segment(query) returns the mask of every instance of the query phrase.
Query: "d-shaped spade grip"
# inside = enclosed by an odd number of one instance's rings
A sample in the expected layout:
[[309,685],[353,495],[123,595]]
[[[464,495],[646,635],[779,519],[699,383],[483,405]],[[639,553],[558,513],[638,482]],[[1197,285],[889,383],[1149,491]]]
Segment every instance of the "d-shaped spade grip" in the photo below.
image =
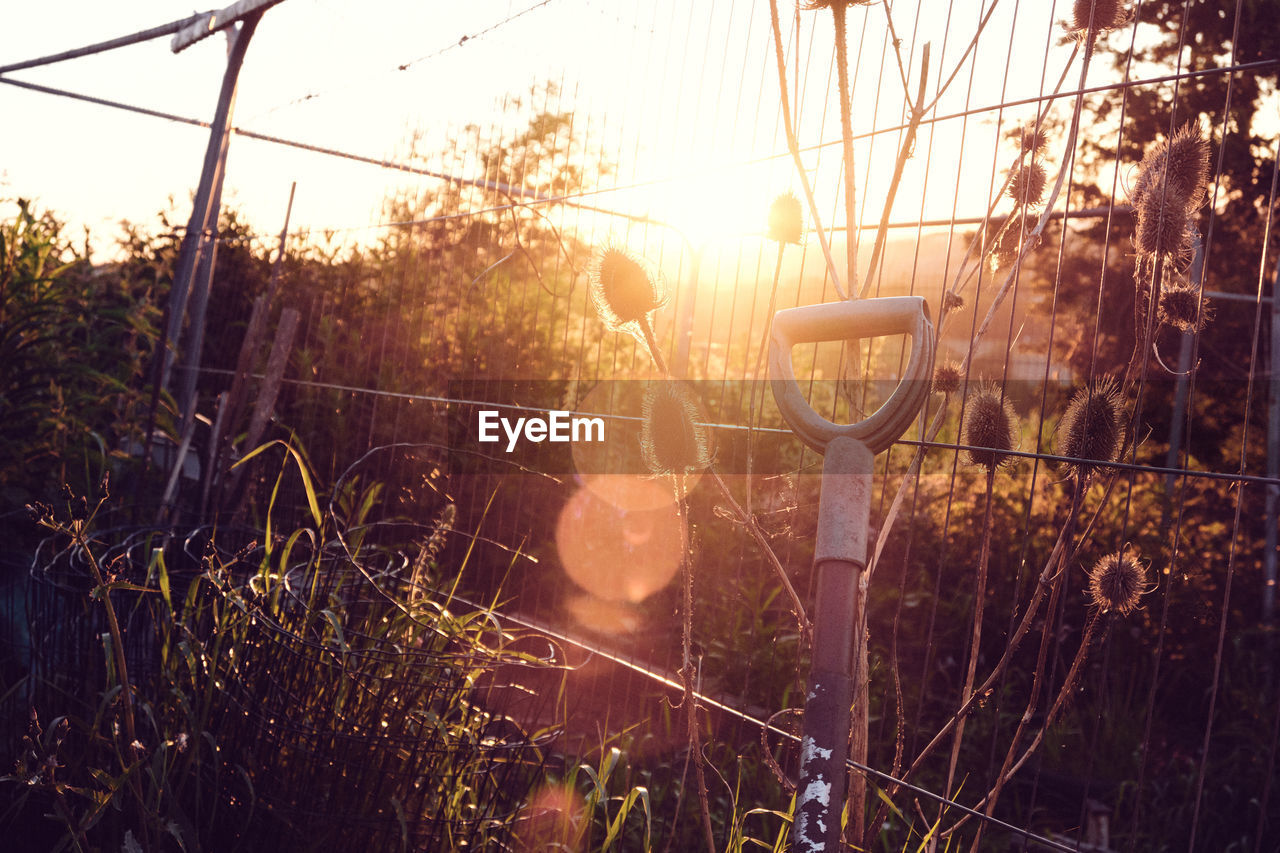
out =
[[[790,428],[809,446],[821,453],[836,436],[848,436],[863,442],[875,455],[885,450],[908,429],[922,407],[929,392],[934,354],[933,328],[925,300],[917,296],[901,296],[826,303],[778,311],[774,318],[768,369],[775,400]],[[808,403],[794,377],[791,352],[795,344],[856,339],[901,334],[911,336],[911,353],[905,374],[889,399],[872,415],[853,424],[836,424],[819,415]]]

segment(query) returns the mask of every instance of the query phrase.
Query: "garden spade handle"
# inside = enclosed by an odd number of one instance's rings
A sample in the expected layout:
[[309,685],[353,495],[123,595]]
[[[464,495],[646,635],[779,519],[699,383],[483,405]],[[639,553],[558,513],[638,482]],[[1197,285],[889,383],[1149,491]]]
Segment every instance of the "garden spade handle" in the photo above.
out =
[[[916,296],[900,296],[827,303],[779,311],[774,317],[769,362],[770,379],[777,405],[791,429],[810,447],[823,454],[828,443],[838,435],[852,437],[867,445],[873,454],[882,452],[901,436],[916,417],[928,394],[933,360],[933,328],[924,298]],[[867,338],[907,333],[911,338],[911,353],[905,374],[889,399],[873,414],[861,421],[850,424],[836,424],[821,416],[810,407],[794,377],[791,350],[795,344]]]
[[[817,578],[812,658],[803,721],[800,782],[797,792],[791,850],[805,853],[840,849],[841,823],[846,797],[845,786],[851,711],[856,686],[852,676],[854,627],[858,621],[858,588],[866,562],[874,454],[888,448],[914,421],[928,393],[934,350],[933,331],[926,304],[921,297],[895,297],[816,305],[782,311],[775,314],[769,364],[774,397],[788,425],[811,447],[825,455],[814,560]],[[911,335],[912,347],[906,373],[886,403],[871,416],[855,424],[838,425],[822,417],[808,404],[794,378],[790,348],[797,343],[836,341],[903,333]]]

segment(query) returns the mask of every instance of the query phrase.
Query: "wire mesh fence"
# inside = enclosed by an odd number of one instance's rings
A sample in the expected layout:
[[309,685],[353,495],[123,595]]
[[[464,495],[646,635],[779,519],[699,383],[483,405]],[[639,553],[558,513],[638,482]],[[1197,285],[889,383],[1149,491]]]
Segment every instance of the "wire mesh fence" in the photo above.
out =
[[[862,744],[846,837],[853,844],[922,849],[930,832],[984,849],[1270,849],[1280,832],[1276,801],[1275,567],[1280,460],[1275,321],[1279,31],[1258,4],[1224,2],[894,4],[553,0],[468,10],[435,49],[397,33],[377,64],[335,53],[338,71],[249,81],[232,149],[283,150],[282,171],[296,163],[383,194],[371,222],[314,224],[290,234],[272,263],[271,227],[223,218],[198,386],[201,415],[191,441],[204,461],[244,457],[233,423],[214,428],[238,380],[268,372],[264,350],[236,363],[256,297],[270,326],[291,309],[298,322],[268,436],[294,441],[335,495],[335,518],[359,531],[383,578],[401,578],[447,502],[453,536],[434,557],[450,595],[494,604],[497,626],[555,639],[552,668],[486,662],[483,691],[518,737],[484,735],[501,755],[457,788],[498,791],[514,814],[524,793],[493,767],[555,765],[555,756],[625,747],[637,767],[703,762],[753,805],[785,812],[800,764],[795,722],[804,703],[822,456],[795,436],[775,407],[766,356],[776,310],[856,298],[923,296],[936,331],[936,374],[911,377],[909,342],[890,337],[797,346],[792,361],[809,406],[837,423],[867,419],[906,381],[931,385],[922,412],[876,463],[860,648]],[[322,766],[366,793],[380,821],[429,807],[395,792],[435,771],[420,691],[454,689],[426,671],[456,665],[449,652],[426,663],[384,637],[348,638],[340,654],[320,608],[291,625],[259,623],[251,643],[298,683],[263,681],[229,693],[257,785],[295,792]],[[181,519],[261,523],[265,499],[291,487],[258,457],[245,481],[205,464],[203,478],[177,479]],[[363,694],[399,728],[370,742],[359,698],[318,730],[290,727],[290,702],[347,690]],[[302,3],[339,33],[353,13]],[[147,245],[156,265],[173,264],[174,244]],[[314,669],[289,662],[320,648],[331,660]],[[687,452],[674,481],[652,473]],[[719,815],[711,833],[726,844],[733,821]],[[686,732],[681,700],[705,714]],[[677,379],[685,397],[654,397]]]

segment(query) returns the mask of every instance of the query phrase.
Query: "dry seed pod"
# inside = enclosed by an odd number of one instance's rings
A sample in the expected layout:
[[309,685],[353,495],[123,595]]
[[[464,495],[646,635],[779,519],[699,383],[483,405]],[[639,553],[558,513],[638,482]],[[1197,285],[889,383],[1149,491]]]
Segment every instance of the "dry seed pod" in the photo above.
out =
[[801,8],[808,10],[816,10],[830,8],[836,6],[845,7],[870,5],[873,0],[806,0]]
[[1202,302],[1201,290],[1192,286],[1176,285],[1162,290],[1159,302],[1159,318],[1162,324],[1171,326],[1183,332],[1195,333],[1203,329],[1211,315],[1210,307],[1206,299]]
[[638,324],[648,320],[650,314],[665,302],[665,293],[660,281],[636,258],[624,249],[610,247],[604,250],[591,269],[589,290],[592,301],[606,326],[612,331],[617,331],[631,324]]
[[1037,162],[1030,165],[1022,167],[1013,173],[1008,188],[1008,195],[1020,206],[1037,206],[1042,200],[1047,181],[1047,177],[1044,167]]
[[1023,153],[1037,153],[1042,151],[1047,141],[1046,134],[1043,129],[1038,129],[1033,125],[1024,125],[1020,130],[1020,148]]
[[1140,208],[1159,200],[1163,188],[1166,205],[1171,197],[1186,205],[1189,212],[1198,208],[1205,202],[1210,163],[1209,144],[1199,123],[1187,123],[1170,138],[1156,143],[1145,154],[1138,168],[1138,172],[1131,194],[1131,204]]
[[990,261],[992,268],[997,270],[1006,268],[1014,262],[1020,254],[1024,238],[1035,226],[1035,217],[1029,217],[1019,212],[1012,216],[991,251]]
[[953,360],[938,365],[933,376],[932,385],[933,392],[948,395],[956,393],[960,388],[962,381],[961,365]]
[[1017,418],[1014,409],[998,387],[987,385],[979,389],[968,401],[962,430],[963,442],[972,448],[967,452],[970,462],[992,470],[1011,463],[1013,458],[1008,451],[1013,450],[1017,441]]
[[1191,253],[1192,241],[1191,223],[1188,200],[1176,190],[1157,182],[1143,194],[1141,203],[1136,206],[1138,218],[1134,240],[1139,256],[1184,259]]
[[799,244],[803,230],[803,223],[800,201],[792,192],[787,192],[776,196],[769,208],[767,238],[780,243]]
[[1072,8],[1072,20],[1066,29],[1073,33],[1091,33],[1096,34],[1124,26],[1132,20],[1130,12],[1120,0],[1074,0]]
[[[1101,462],[1114,462],[1118,458],[1123,441],[1125,416],[1123,402],[1119,388],[1114,379],[1107,377],[1079,390],[1073,395],[1057,427],[1057,453],[1061,456]],[[1086,463],[1067,463],[1067,475],[1081,480],[1093,467]]]
[[1105,611],[1115,611],[1122,615],[1126,615],[1136,608],[1142,595],[1148,590],[1147,569],[1127,547],[1121,551],[1102,557],[1089,572],[1089,596],[1093,603]]
[[699,472],[710,464],[711,456],[709,435],[702,409],[693,393],[681,383],[665,380],[650,383],[645,390],[642,413],[641,447],[646,467],[656,476],[672,475],[685,476]]

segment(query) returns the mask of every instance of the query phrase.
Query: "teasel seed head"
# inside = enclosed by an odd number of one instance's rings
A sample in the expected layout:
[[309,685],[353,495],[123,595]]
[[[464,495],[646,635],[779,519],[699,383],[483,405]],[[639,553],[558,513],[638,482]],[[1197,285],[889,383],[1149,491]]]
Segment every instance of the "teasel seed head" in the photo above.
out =
[[846,8],[850,6],[859,6],[870,5],[873,0],[805,0],[801,8],[808,10],[816,10],[830,8],[837,6]]
[[1183,332],[1195,333],[1203,329],[1212,315],[1211,307],[1207,299],[1203,299],[1200,289],[1187,285],[1175,285],[1163,289],[1160,295],[1159,306],[1159,319],[1165,325],[1171,326]]
[[782,243],[799,244],[803,231],[803,221],[800,201],[792,192],[786,192],[777,196],[772,202],[769,210],[767,238]]
[[1039,205],[1043,197],[1047,179],[1044,167],[1037,162],[1017,169],[1013,174],[1008,187],[1008,193],[1017,205],[1033,207]]
[[1119,28],[1129,23],[1132,19],[1131,14],[1121,0],[1074,0],[1072,8],[1072,21],[1067,27],[1069,32],[1078,34],[1091,33],[1095,34]]
[[656,275],[651,274],[643,263],[626,250],[614,247],[603,250],[590,272],[589,290],[592,301],[606,326],[613,331],[647,322],[652,312],[664,305],[666,294],[661,282]]
[[[1070,400],[1057,428],[1057,453],[1061,456],[1112,463],[1118,459],[1124,438],[1125,411],[1120,388],[1112,377],[1106,377],[1078,390]],[[1067,463],[1067,474],[1081,481],[1094,467],[1087,463]]]
[[1192,231],[1188,200],[1175,189],[1158,182],[1144,193],[1141,202],[1136,207],[1138,217],[1134,241],[1140,257],[1184,259],[1190,254],[1192,245]]
[[1139,166],[1130,196],[1138,218],[1135,241],[1139,256],[1184,259],[1190,254],[1193,225],[1192,214],[1205,202],[1209,172],[1209,144],[1199,123],[1188,123],[1171,137],[1154,145],[1146,152]]
[[1089,596],[1093,603],[1104,611],[1114,611],[1123,616],[1135,609],[1148,587],[1147,568],[1127,546],[1121,551],[1103,556],[1088,573],[1089,581]]
[[1162,140],[1149,148],[1140,162],[1130,200],[1137,208],[1159,200],[1162,188],[1166,206],[1171,198],[1183,203],[1189,212],[1198,208],[1205,202],[1210,165],[1210,147],[1201,125],[1197,122],[1186,124],[1170,138]]
[[1047,137],[1044,129],[1037,129],[1033,123],[1020,128],[1020,148],[1023,153],[1038,153],[1042,151],[1047,141]]
[[1019,256],[1024,238],[1035,226],[1035,217],[1018,212],[1011,217],[991,251],[990,262],[993,269],[998,270],[1006,268],[1012,264]]
[[1017,416],[1009,400],[1004,398],[1000,388],[992,385],[984,385],[971,396],[966,405],[962,434],[964,443],[970,446],[968,456],[971,463],[985,467],[990,470],[1012,463],[1013,458],[1009,452],[1014,449],[1017,442],[1018,428]]
[[961,386],[963,377],[960,363],[949,361],[937,366],[934,373],[932,384],[932,392],[951,395],[957,392]]
[[642,410],[641,447],[646,466],[654,476],[687,476],[705,469],[711,462],[710,439],[704,412],[697,399],[687,386],[672,380],[653,381],[646,387]]

